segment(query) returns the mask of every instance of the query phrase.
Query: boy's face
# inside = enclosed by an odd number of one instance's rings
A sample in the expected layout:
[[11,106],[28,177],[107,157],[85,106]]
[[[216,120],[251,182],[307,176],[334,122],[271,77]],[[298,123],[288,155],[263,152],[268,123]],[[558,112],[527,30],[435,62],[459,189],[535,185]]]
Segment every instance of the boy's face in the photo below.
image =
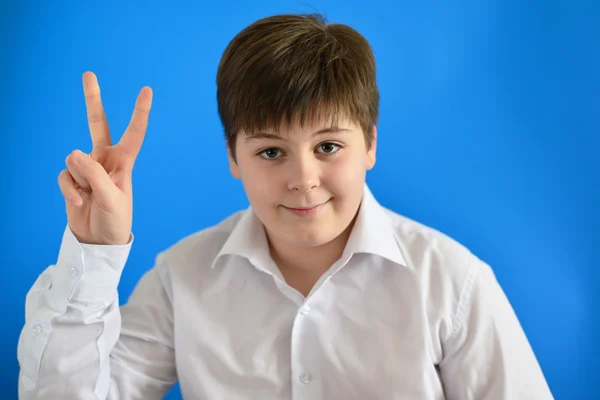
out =
[[367,171],[375,165],[376,130],[371,148],[367,149],[362,130],[358,124],[340,120],[336,128],[323,124],[306,124],[303,128],[298,125],[292,126],[279,132],[269,131],[257,135],[249,136],[242,132],[237,136],[234,161],[229,151],[230,168],[234,177],[241,179],[251,206],[264,225],[271,242],[283,241],[290,245],[304,247],[319,246],[328,243],[343,233],[353,220],[361,201]]

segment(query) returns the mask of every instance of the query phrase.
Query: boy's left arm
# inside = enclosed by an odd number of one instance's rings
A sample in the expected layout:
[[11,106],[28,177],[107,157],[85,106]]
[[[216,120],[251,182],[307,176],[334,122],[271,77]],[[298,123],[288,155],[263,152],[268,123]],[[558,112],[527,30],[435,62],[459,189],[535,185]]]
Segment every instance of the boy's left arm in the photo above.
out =
[[539,364],[513,309],[490,267],[476,258],[461,294],[451,334],[443,343],[444,358],[439,365],[447,399],[452,400],[515,400],[528,399],[543,400],[554,399]]

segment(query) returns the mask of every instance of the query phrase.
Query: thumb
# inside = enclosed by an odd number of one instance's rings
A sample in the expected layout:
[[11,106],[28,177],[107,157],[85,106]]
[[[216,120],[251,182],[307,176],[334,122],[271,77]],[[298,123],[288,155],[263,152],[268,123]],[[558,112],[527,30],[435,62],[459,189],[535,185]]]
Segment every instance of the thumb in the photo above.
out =
[[89,183],[95,198],[101,208],[108,211],[112,210],[120,195],[120,191],[114,183],[102,165],[87,155],[82,152],[78,151],[73,154],[73,169]]

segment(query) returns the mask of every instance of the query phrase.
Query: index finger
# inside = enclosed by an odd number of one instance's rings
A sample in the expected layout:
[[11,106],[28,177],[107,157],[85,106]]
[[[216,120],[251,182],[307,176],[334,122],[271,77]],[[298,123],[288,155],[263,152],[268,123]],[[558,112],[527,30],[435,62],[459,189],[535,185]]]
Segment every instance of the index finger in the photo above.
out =
[[91,72],[84,73],[82,78],[87,112],[88,123],[94,149],[95,148],[105,146],[109,146],[112,144],[108,124],[102,103],[100,89],[96,75]]
[[126,130],[119,142],[119,146],[124,150],[124,152],[134,159],[136,158],[141,148],[147,128],[150,110],[152,104],[153,92],[151,88],[145,85],[140,92],[137,98],[133,114]]

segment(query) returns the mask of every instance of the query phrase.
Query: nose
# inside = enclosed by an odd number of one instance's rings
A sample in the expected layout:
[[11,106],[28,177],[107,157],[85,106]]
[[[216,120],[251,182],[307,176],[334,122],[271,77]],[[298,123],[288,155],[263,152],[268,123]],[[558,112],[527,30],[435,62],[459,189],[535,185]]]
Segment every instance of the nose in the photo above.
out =
[[292,191],[305,192],[318,187],[320,185],[319,172],[319,161],[314,158],[315,157],[306,156],[304,157],[300,157],[293,161],[290,166],[290,174],[288,182],[288,189]]

